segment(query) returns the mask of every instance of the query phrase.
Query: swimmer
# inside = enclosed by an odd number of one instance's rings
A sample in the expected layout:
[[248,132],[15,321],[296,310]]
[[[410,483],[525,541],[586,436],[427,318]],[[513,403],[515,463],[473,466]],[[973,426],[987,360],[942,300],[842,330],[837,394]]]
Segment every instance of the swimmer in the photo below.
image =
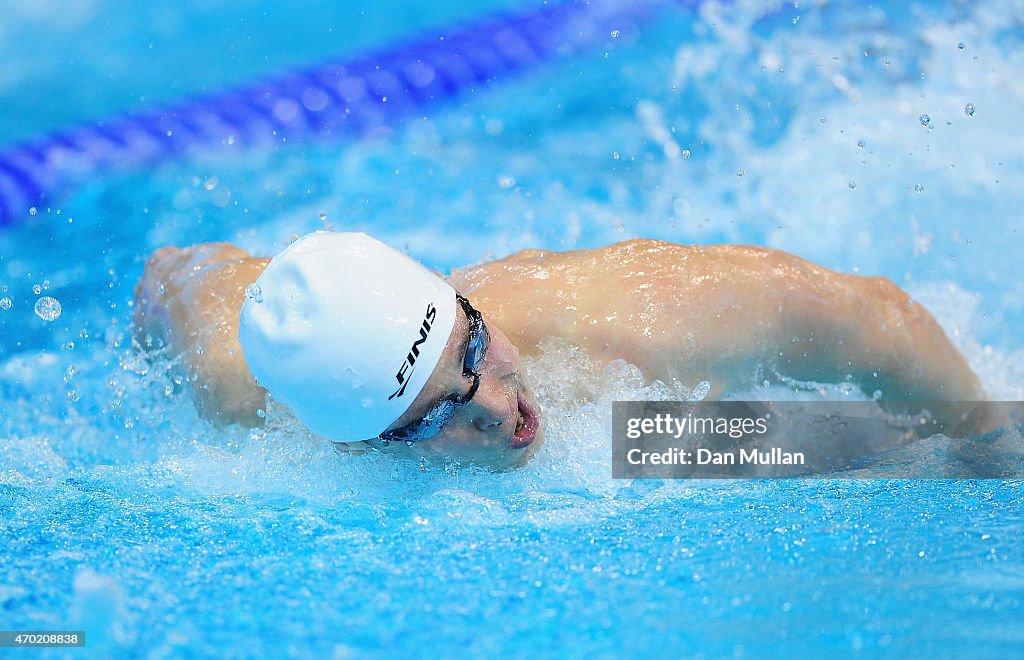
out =
[[[314,432],[339,443],[363,443],[383,451],[435,460],[447,458],[504,469],[526,463],[544,441],[541,409],[524,372],[522,356],[536,354],[543,338],[558,337],[581,347],[600,364],[621,358],[639,367],[649,381],[711,382],[710,399],[753,384],[754,375],[765,369],[800,381],[852,382],[891,401],[984,401],[985,393],[967,363],[930,314],[888,279],[841,274],[775,249],[733,245],[689,246],[638,238],[602,248],[561,252],[531,249],[438,276],[409,257],[364,234],[315,232],[296,241],[273,259],[255,257],[227,242],[158,250],[152,255],[136,288],[135,337],[141,348],[179,357],[200,412],[218,422],[260,426],[269,393]],[[969,432],[979,422],[951,408],[933,432]]]

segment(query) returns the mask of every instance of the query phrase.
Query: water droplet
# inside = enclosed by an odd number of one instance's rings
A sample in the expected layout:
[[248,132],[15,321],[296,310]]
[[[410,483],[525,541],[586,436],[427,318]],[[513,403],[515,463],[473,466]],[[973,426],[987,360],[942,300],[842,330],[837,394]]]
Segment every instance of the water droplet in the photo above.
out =
[[62,311],[61,305],[57,299],[48,296],[44,296],[36,301],[34,308],[35,313],[42,319],[46,321],[54,321],[61,315]]
[[76,390],[72,389],[67,392],[67,397],[68,401],[73,403],[80,401],[80,396]]
[[266,413],[264,409],[260,408],[256,410],[256,416],[262,419],[266,417]]
[[38,284],[34,285],[33,285],[32,289],[34,294],[39,295],[42,293],[42,287]]
[[617,30],[612,30],[609,35],[613,38],[616,38],[620,36],[620,31],[616,29]]
[[33,216],[37,215],[38,211],[36,207],[32,206],[34,207],[30,207],[29,212],[30,215]]
[[857,147],[862,148],[863,148],[866,146],[866,142],[863,140],[858,140],[857,143]]
[[620,155],[619,152],[615,151],[616,152],[613,152],[612,156],[614,160],[618,160],[620,159]]
[[919,121],[923,127],[930,129],[932,128],[931,120],[930,115],[926,114],[921,114],[919,117]]
[[50,285],[50,284],[49,280],[44,280],[42,284],[42,289],[44,290],[48,290]]
[[248,298],[258,304],[263,302],[262,292],[260,286],[255,283],[251,283],[246,288],[246,294]]
[[850,182],[849,180],[848,186],[851,190],[854,189],[856,189],[857,185],[856,182],[851,180]]
[[11,298],[6,296],[0,299],[0,310],[6,311],[11,309],[13,305],[13,302]]
[[687,149],[683,149],[681,153],[684,159],[689,159],[691,155],[691,151]]
[[964,111],[967,116],[973,116],[975,113],[975,105],[972,103],[967,103],[965,106]]

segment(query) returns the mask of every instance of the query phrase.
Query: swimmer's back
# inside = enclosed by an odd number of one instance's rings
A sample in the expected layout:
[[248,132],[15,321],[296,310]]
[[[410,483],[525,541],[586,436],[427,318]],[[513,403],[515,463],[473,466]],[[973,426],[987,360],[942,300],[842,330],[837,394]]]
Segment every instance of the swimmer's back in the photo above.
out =
[[620,357],[649,364],[644,354],[662,355],[670,345],[681,360],[699,360],[697,348],[716,341],[714,336],[704,336],[696,319],[711,318],[728,323],[728,316],[751,304],[747,295],[740,301],[735,291],[776,287],[782,279],[789,286],[824,292],[831,283],[822,280],[846,277],[814,265],[802,259],[769,248],[729,245],[687,246],[649,239],[634,239],[601,248],[563,252],[529,250],[453,272],[452,280],[528,354],[546,336],[564,337],[586,346],[595,358],[614,359]]
[[620,357],[641,367],[647,377],[692,383],[709,378],[714,396],[765,366],[797,379],[834,383],[854,375],[869,392],[879,388],[892,398],[982,400],[985,394],[965,361],[930,314],[886,278],[841,274],[782,251],[760,247],[731,245],[683,246],[656,240],[635,239],[596,249],[565,252],[529,251],[453,272],[453,282],[527,354],[535,352],[542,338],[555,335],[586,348],[593,359],[606,362]]

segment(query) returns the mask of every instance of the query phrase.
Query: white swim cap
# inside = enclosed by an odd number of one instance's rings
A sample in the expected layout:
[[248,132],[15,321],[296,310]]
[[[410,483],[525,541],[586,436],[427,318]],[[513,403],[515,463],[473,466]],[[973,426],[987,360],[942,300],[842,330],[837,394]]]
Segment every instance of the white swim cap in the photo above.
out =
[[356,441],[377,437],[403,414],[425,385],[445,348],[456,319],[455,289],[415,260],[365,234],[318,231],[299,239],[275,257],[248,291],[240,316],[239,337],[246,362],[258,383],[268,389],[275,399],[286,404],[312,431],[338,441]]

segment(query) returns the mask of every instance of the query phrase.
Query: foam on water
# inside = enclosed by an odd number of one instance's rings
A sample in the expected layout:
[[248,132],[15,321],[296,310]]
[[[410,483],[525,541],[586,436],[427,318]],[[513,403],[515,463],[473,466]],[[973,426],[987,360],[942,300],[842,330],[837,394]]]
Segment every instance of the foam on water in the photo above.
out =
[[[208,156],[145,172],[97,181],[0,238],[0,294],[12,304],[0,312],[0,547],[5,547],[0,609],[12,627],[88,626],[97,649],[144,654],[216,653],[244,638],[253,653],[280,655],[295,647],[322,654],[443,651],[548,653],[572,640],[582,654],[825,652],[1003,653],[1020,643],[1022,502],[1019,482],[631,482],[610,480],[611,401],[686,397],[698,383],[650,384],[624,362],[601,368],[575,348],[552,342],[526,366],[545,410],[547,443],[527,467],[511,473],[403,462],[378,454],[342,455],[271,406],[266,429],[220,428],[201,418],[164,361],[146,362],[128,345],[132,289],[152,249],[204,240],[232,240],[260,254],[275,253],[294,235],[325,226],[369,232],[444,270],[527,247],[554,249],[594,246],[639,235],[684,242],[738,241],[779,247],[846,272],[889,276],[933,312],[996,398],[1024,396],[1024,288],[1015,220],[1024,200],[1024,161],[1012,138],[1024,120],[1022,1],[940,5],[742,2],[704,10],[696,21],[670,11],[639,39],[625,27],[604,52],[486,92],[371,142],[291,145],[237,157]],[[970,469],[957,446],[939,435],[867,466],[866,476],[911,477],[941,464]],[[778,399],[866,397],[839,384],[807,388],[776,382],[736,394]],[[80,2],[60,27],[71,50],[75,33],[104,3]],[[23,53],[4,69],[0,94],[32,78]],[[44,279],[63,312],[50,322],[33,313]],[[1021,456],[1019,431],[995,438],[1008,461]],[[0,34],[11,34],[28,5],[19,2]],[[223,26],[212,20],[199,30],[213,40]],[[224,79],[220,70],[203,72],[206,82]],[[54,73],[53,89],[75,86]],[[905,589],[879,588],[896,578]]]

